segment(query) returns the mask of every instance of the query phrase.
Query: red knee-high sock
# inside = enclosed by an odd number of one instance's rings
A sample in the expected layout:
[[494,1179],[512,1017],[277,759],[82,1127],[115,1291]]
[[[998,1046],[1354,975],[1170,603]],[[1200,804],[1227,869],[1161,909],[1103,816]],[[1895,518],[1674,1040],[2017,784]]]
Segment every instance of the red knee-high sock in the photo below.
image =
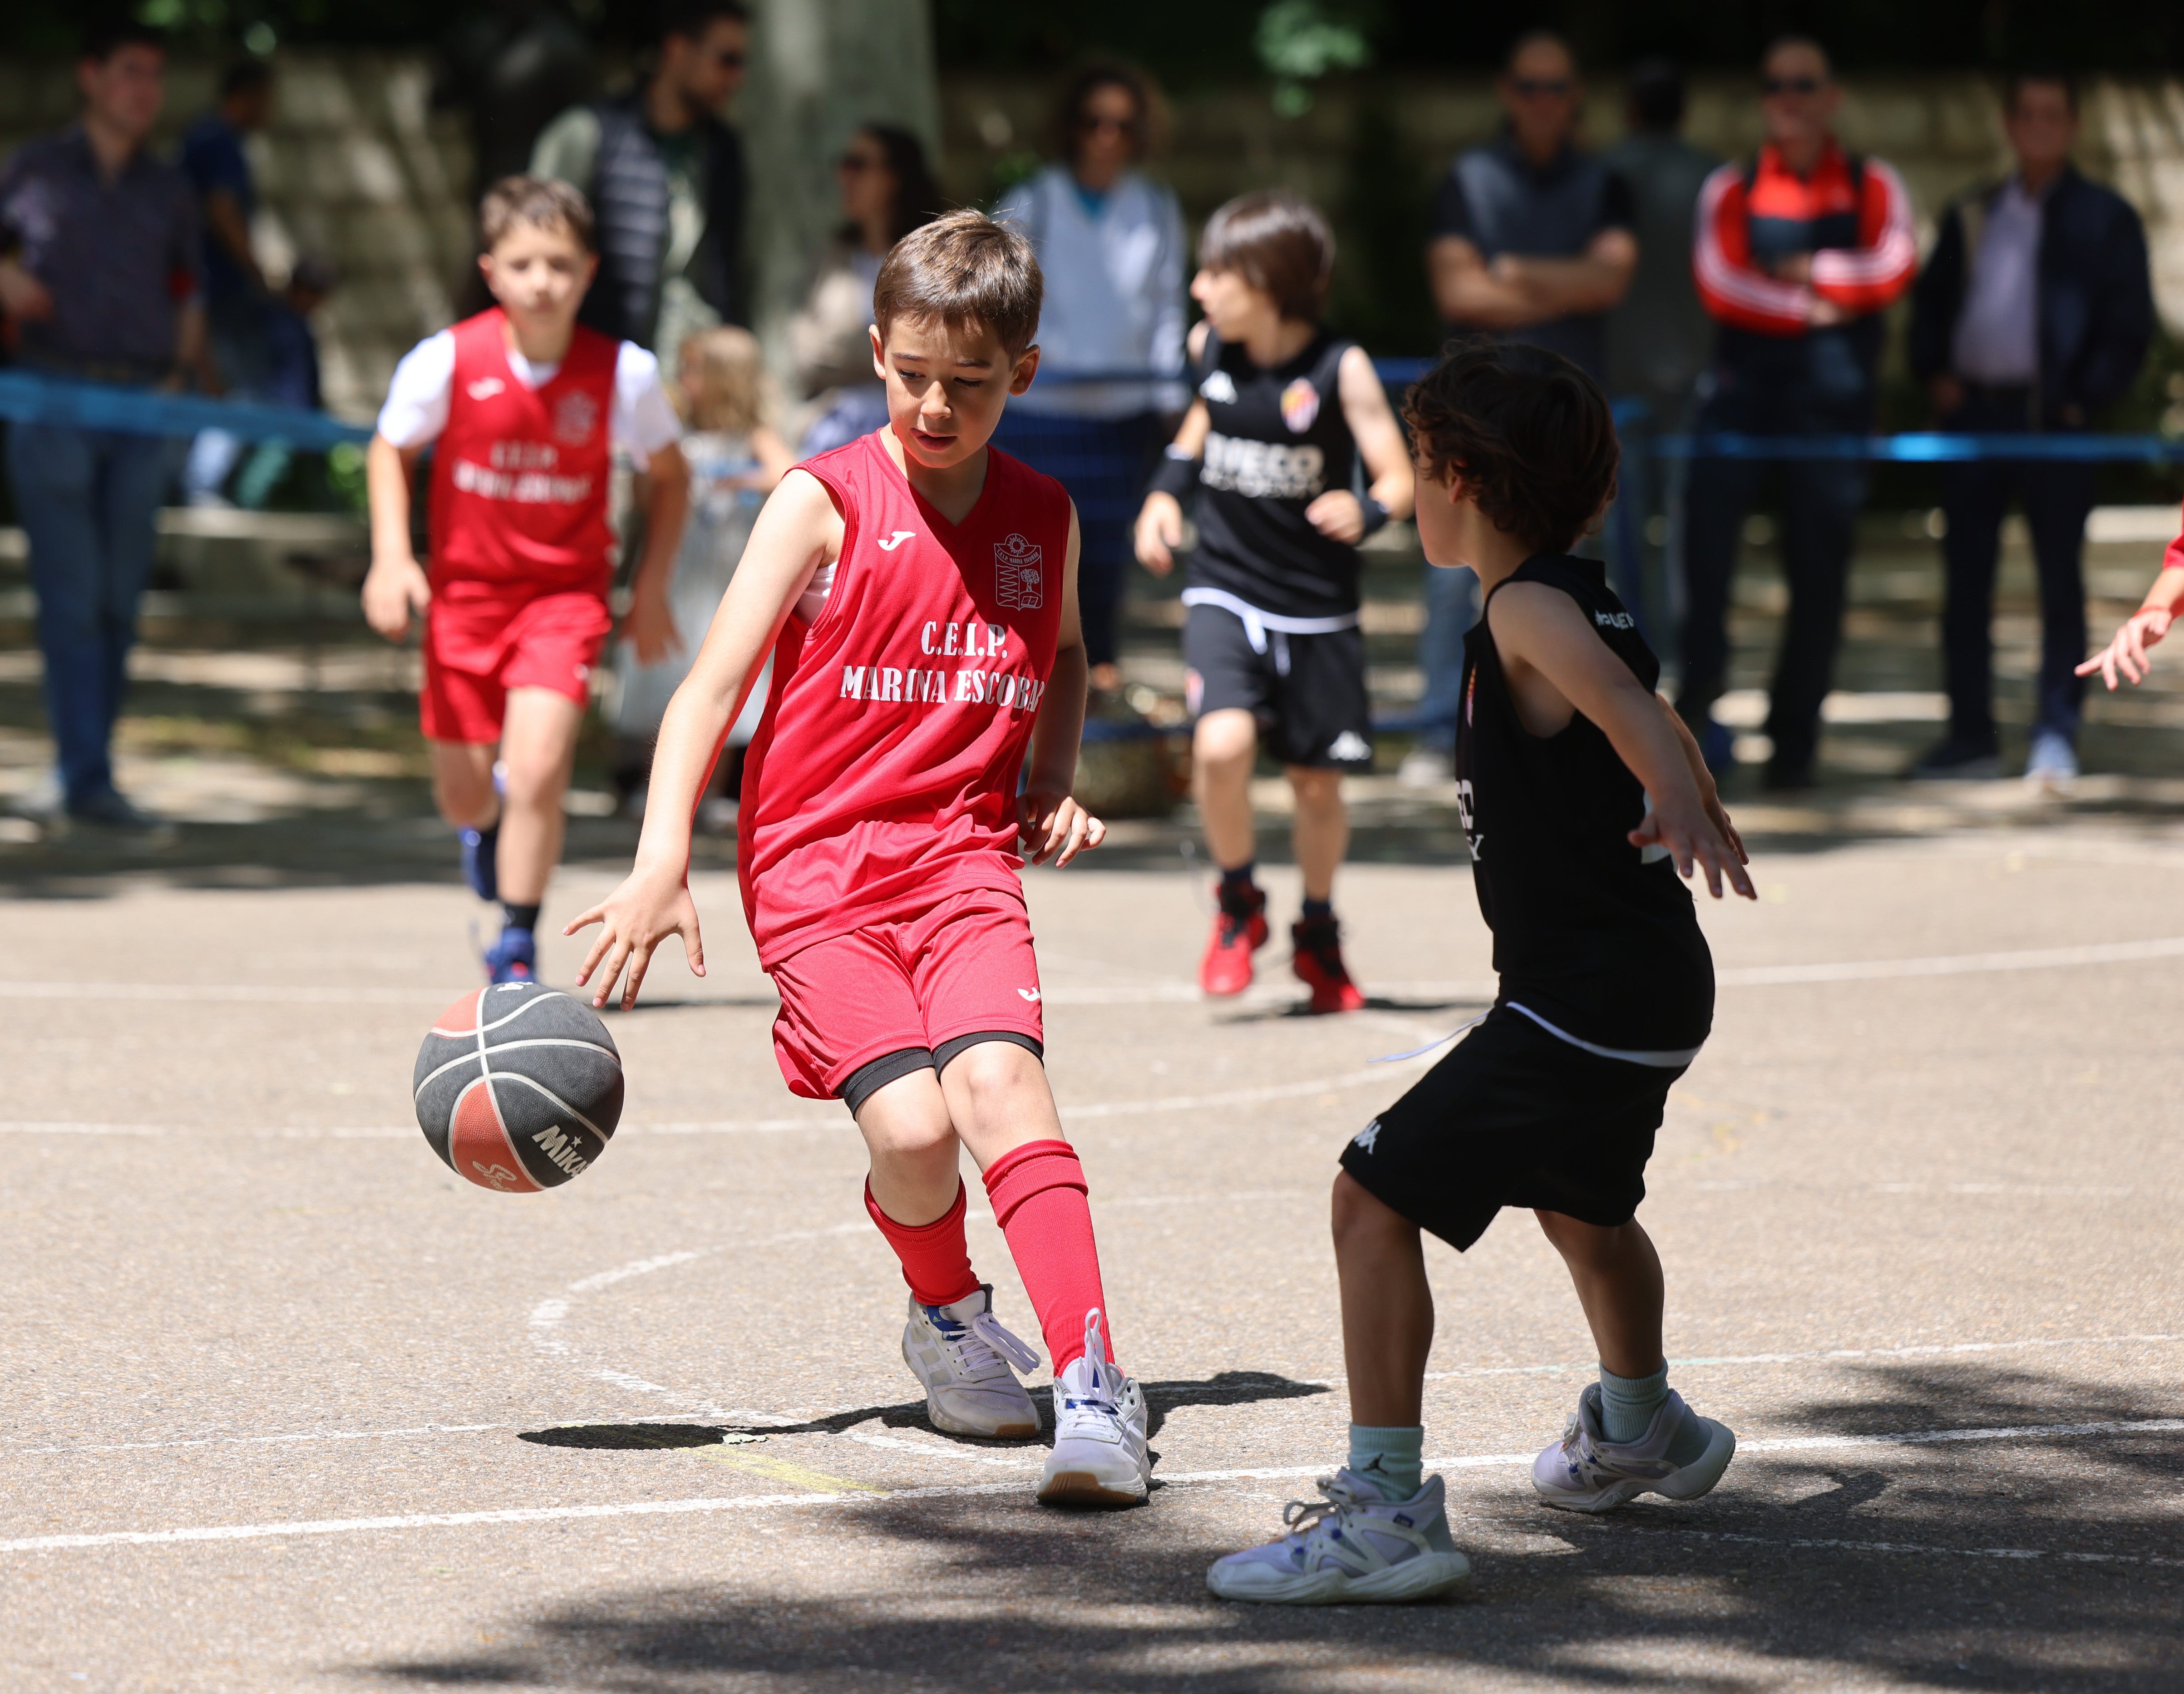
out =
[[[1065,1140],[1048,1140],[1027,1144],[1000,1157],[984,1173],[984,1184],[1022,1279],[1036,1310],[1056,1375],[1084,1354],[1086,1313],[1095,1307],[1102,1312],[1102,1334],[1107,1333],[1106,1312],[1084,1171],[1072,1147]],[[1107,1342],[1108,1362],[1115,1359],[1111,1336]]]
[[965,1232],[967,1195],[961,1184],[956,1202],[942,1218],[923,1226],[906,1226],[889,1218],[875,1201],[868,1181],[864,1192],[867,1212],[900,1261],[905,1282],[920,1304],[938,1306],[951,1304],[977,1292],[981,1285],[970,1263]]

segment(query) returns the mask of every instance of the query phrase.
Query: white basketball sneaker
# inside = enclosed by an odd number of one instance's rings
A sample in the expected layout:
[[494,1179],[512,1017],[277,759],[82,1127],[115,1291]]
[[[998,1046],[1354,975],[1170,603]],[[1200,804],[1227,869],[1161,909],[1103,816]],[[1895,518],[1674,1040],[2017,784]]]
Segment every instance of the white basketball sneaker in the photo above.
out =
[[1012,1369],[1031,1370],[1039,1363],[1039,1355],[1001,1325],[991,1312],[991,1285],[982,1285],[978,1293],[948,1306],[924,1306],[911,1296],[901,1350],[905,1362],[926,1389],[929,1419],[936,1428],[950,1434],[994,1438],[1028,1438],[1038,1435],[1042,1425],[1036,1406]]
[[1610,1443],[1605,1439],[1602,1420],[1602,1391],[1597,1382],[1587,1385],[1560,1441],[1544,1448],[1534,1461],[1533,1480],[1535,1491],[1550,1507],[1580,1512],[1603,1513],[1645,1492],[1655,1492],[1674,1500],[1689,1500],[1706,1494],[1717,1484],[1735,1454],[1736,1438],[1725,1425],[1692,1413],[1680,1395],[1671,1390],[1643,1437],[1630,1443]]
[[1149,1496],[1150,1463],[1147,1448],[1147,1411],[1140,1385],[1106,1361],[1100,1312],[1095,1307],[1086,1313],[1086,1352],[1066,1368],[1052,1385],[1056,1435],[1036,1498],[1045,1504],[1121,1508],[1142,1503]]
[[1435,1475],[1408,1501],[1388,1501],[1369,1483],[1346,1468],[1317,1482],[1323,1497],[1318,1502],[1292,1501],[1283,1513],[1289,1533],[1270,1544],[1223,1557],[1207,1569],[1207,1586],[1216,1596],[1228,1600],[1285,1604],[1328,1604],[1414,1602],[1442,1595],[1468,1580],[1468,1559],[1455,1548],[1446,1524],[1442,1479]]

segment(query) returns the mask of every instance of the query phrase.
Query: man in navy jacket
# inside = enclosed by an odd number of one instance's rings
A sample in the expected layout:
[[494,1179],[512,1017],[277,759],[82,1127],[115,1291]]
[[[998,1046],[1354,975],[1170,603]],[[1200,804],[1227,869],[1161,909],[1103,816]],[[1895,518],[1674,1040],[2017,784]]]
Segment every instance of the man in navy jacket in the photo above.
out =
[[[2019,167],[2008,179],[1966,194],[1944,214],[1936,245],[1914,289],[1909,355],[1943,429],[1975,433],[2082,431],[2129,389],[2144,358],[2153,322],[2147,247],[2140,217],[2117,193],[2080,175],[2069,159],[2079,122],[2075,87],[2064,76],[2027,72],[2012,78],[2005,99],[2004,125]],[[1999,749],[1992,710],[1991,610],[2001,520],[2013,494],[2024,506],[2040,578],[2042,644],[2027,779],[2053,784],[2073,778],[2082,683],[2074,671],[2087,644],[2081,550],[2096,473],[2091,462],[1985,460],[1946,465],[1942,476],[1947,589],[1942,632],[1951,717],[1947,735],[1911,769],[1914,777],[1981,777],[1999,775]]]

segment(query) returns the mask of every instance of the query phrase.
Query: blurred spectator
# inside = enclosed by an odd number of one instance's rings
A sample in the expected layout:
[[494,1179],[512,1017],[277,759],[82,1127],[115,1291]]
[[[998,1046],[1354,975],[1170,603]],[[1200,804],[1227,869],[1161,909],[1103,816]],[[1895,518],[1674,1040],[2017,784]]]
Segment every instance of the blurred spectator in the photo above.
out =
[[[689,508],[669,591],[671,611],[682,645],[653,665],[642,665],[627,639],[614,643],[612,707],[607,720],[613,736],[612,779],[621,809],[641,816],[655,741],[669,700],[688,671],[741,557],[760,507],[794,461],[773,425],[778,401],[755,336],[739,327],[721,326],[694,337],[679,353],[678,409],[690,431],[680,443],[691,473]],[[770,694],[771,655],[729,733],[713,793],[737,795],[743,752],[753,738]]]
[[[193,194],[181,172],[148,156],[143,146],[164,102],[164,36],[148,25],[105,20],[88,32],[75,71],[84,108],[78,123],[25,145],[0,170],[0,306],[19,327],[20,362],[55,376],[173,387],[190,373],[212,386],[198,276],[202,253]],[[77,819],[127,828],[150,823],[115,790],[109,756],[141,593],[154,554],[154,516],[172,462],[160,437],[20,422],[9,430],[6,457],[17,508],[28,536],[48,718],[56,744],[61,805]]]
[[[252,225],[258,206],[254,176],[245,148],[245,137],[264,129],[272,114],[272,70],[264,59],[250,59],[231,64],[222,76],[217,105],[194,122],[184,135],[180,162],[197,195],[204,234],[203,289],[211,351],[227,392],[245,398],[262,398],[269,300],[265,281],[253,249]],[[181,478],[185,498],[192,505],[225,504],[221,491],[242,450],[242,443],[225,431],[203,431],[193,440]]]
[[1559,37],[1540,31],[1518,39],[1496,86],[1507,116],[1504,135],[1493,144],[1466,151],[1453,162],[1437,193],[1428,261],[1435,305],[1452,329],[1485,332],[1559,352],[1603,380],[1605,313],[1624,297],[1638,260],[1629,187],[1574,141],[1582,93],[1573,56]]
[[[2118,194],[2083,177],[2070,162],[2079,125],[2075,84],[2060,74],[2032,72],[2012,78],[2004,98],[2004,126],[2017,167],[2009,179],[1971,191],[1945,210],[1935,248],[1914,290],[1909,362],[1927,387],[1941,427],[1974,433],[2081,430],[2132,385],[2150,340],[2153,316],[2146,239],[2138,215]],[[2084,683],[2075,670],[2087,645],[2081,555],[2086,520],[2093,503],[2095,466],[2089,463],[1986,459],[1942,467],[1947,581],[1942,637],[1952,719],[1947,736],[1912,768],[1914,777],[1993,777],[2001,769],[1992,707],[1992,606],[2002,515],[2014,494],[2025,512],[2039,573],[2042,646],[2027,779],[2057,783],[2076,776],[2075,739]]]
[[[1574,142],[1582,93],[1574,56],[1558,36],[1537,31],[1518,39],[1496,84],[1507,118],[1501,139],[1457,156],[1438,190],[1427,260],[1436,308],[1454,331],[1483,332],[1552,348],[1604,380],[1604,314],[1623,297],[1638,259],[1629,187]],[[1426,620],[1419,646],[1426,688],[1419,707],[1424,727],[1397,774],[1413,787],[1444,780],[1451,775],[1465,634],[1478,615],[1478,585],[1470,571],[1425,568]]]
[[[338,273],[329,262],[308,255],[297,260],[281,292],[267,302],[263,334],[263,362],[255,397],[271,404],[316,410],[321,407],[320,364],[311,316],[338,286]],[[263,510],[293,462],[293,449],[278,438],[261,442],[234,482],[233,504],[247,510]]]
[[[1134,68],[1103,64],[1082,70],[1067,85],[1055,115],[1054,161],[1001,196],[994,214],[1022,228],[1039,254],[1046,284],[1039,337],[1045,365],[1051,373],[1136,371],[1181,373],[1184,362],[1186,245],[1179,207],[1173,190],[1142,174],[1155,133],[1157,94]],[[1092,501],[1078,490],[1081,533],[1078,597],[1093,688],[1106,692],[1119,687],[1117,621],[1133,548],[1132,528],[1140,490],[1134,485],[1126,501]],[[1180,382],[1067,385],[1035,383],[1015,407],[1022,413],[1103,420],[1104,452],[1132,463],[1134,476],[1141,477],[1156,443],[1164,443],[1188,398]]]
[[536,140],[551,120],[588,98],[597,86],[593,45],[551,0],[492,0],[466,14],[448,38],[432,97],[435,108],[458,108],[466,115],[471,143],[471,200],[477,200],[492,183],[526,171]]
[[801,434],[799,451],[805,458],[829,450],[883,426],[887,417],[884,386],[875,376],[870,335],[873,289],[881,261],[894,242],[944,210],[944,198],[917,137],[897,126],[868,123],[853,133],[836,164],[843,223],[823,254],[814,282],[788,328],[789,347],[803,398],[814,403],[813,415]]
[[[1781,37],[1763,56],[1761,90],[1767,139],[1752,164],[1721,167],[1704,183],[1692,254],[1700,296],[1721,328],[1696,430],[1797,436],[1863,434],[1872,426],[1883,309],[1908,288],[1917,260],[1909,200],[1896,172],[1882,161],[1847,153],[1830,132],[1841,98],[1823,48],[1804,37]],[[1791,596],[1766,726],[1774,747],[1764,779],[1772,789],[1802,788],[1812,783],[1821,704],[1831,684],[1855,526],[1868,482],[1863,460],[1827,458],[1783,461],[1782,555]],[[1758,494],[1764,465],[1753,459],[1701,458],[1691,467],[1687,498],[1687,607],[1679,710],[1717,767],[1730,760],[1729,732],[1712,721],[1711,709],[1726,685],[1728,593],[1744,520]]]
[[530,173],[567,181],[587,194],[597,219],[599,267],[581,311],[581,322],[651,350],[671,376],[680,347],[689,337],[722,322],[743,322],[742,231],[747,195],[743,143],[717,114],[744,82],[749,53],[748,10],[740,0],[666,0],[655,68],[637,91],[627,97],[572,108],[554,120],[538,138]]
[[1641,403],[1643,410],[1618,421],[1625,444],[1613,533],[1618,554],[1627,547],[1635,557],[1618,557],[1618,575],[1630,586],[1657,650],[1667,647],[1660,633],[1673,630],[1681,614],[1681,500],[1686,461],[1663,462],[1647,450],[1648,437],[1686,428],[1694,388],[1711,355],[1715,331],[1694,285],[1690,260],[1697,200],[1705,179],[1723,161],[1682,138],[1685,85],[1677,64],[1654,58],[1635,65],[1626,80],[1626,137],[1605,155],[1604,163],[1628,187],[1640,259],[1629,291],[1607,317],[1606,359],[1609,393]]

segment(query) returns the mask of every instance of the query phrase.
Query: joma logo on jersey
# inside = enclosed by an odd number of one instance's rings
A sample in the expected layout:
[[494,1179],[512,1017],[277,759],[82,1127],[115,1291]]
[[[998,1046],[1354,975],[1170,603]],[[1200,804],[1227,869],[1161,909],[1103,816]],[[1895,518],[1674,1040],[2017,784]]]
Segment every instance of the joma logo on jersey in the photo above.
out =
[[1043,607],[1043,549],[1028,542],[1022,534],[1013,532],[994,545],[996,603],[1005,609],[1029,610]]

